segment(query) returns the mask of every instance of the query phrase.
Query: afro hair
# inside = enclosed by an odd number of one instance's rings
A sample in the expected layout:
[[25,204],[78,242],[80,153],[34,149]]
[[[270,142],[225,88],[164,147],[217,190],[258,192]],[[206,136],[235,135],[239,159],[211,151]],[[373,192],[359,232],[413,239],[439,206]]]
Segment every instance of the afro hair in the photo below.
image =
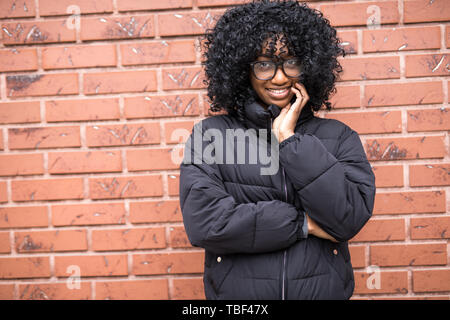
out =
[[211,102],[210,110],[214,112],[225,110],[230,116],[237,116],[241,121],[244,117],[244,106],[248,103],[258,99],[250,83],[250,65],[262,51],[263,45],[269,43],[269,52],[274,53],[275,41],[279,40],[287,47],[288,53],[299,58],[302,64],[302,73],[301,81],[304,85],[310,98],[306,106],[316,111],[323,107],[330,109],[332,104],[328,101],[331,94],[335,92],[335,83],[342,69],[336,58],[341,55],[345,57],[345,52],[340,45],[340,40],[336,35],[336,31],[319,10],[309,8],[306,4],[291,0],[256,0],[252,2],[230,8],[220,17],[213,28],[207,30],[203,38],[203,63],[205,70],[207,90],[207,94]]

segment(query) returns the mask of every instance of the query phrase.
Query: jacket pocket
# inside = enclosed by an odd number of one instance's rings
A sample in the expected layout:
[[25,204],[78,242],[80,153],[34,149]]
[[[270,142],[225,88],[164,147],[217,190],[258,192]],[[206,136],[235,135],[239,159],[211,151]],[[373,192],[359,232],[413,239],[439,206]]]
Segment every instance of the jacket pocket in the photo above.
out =
[[233,264],[231,255],[220,255],[209,253],[205,253],[205,273],[206,279],[209,283],[214,291],[216,295],[218,295],[223,283],[230,272],[232,268]]
[[347,286],[349,281],[351,278],[352,269],[350,261],[350,256],[348,248],[347,243],[334,243],[330,242],[329,244],[324,246],[325,248],[325,255],[330,266],[332,267],[344,284],[344,286]]

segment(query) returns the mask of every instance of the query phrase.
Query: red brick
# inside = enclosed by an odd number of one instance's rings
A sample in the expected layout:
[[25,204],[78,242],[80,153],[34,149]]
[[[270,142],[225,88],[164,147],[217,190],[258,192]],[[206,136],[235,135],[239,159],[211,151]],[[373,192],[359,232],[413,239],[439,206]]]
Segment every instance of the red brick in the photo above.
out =
[[74,42],[76,39],[75,29],[71,29],[66,26],[66,19],[54,19],[56,20],[34,21],[20,21],[8,23],[9,22],[4,22],[1,27],[3,31],[3,42],[5,45],[26,44],[45,43],[68,42]]
[[360,97],[360,86],[350,86],[336,85],[337,92],[330,97],[330,101],[332,105],[332,108],[336,109],[347,108],[358,108],[361,106]]
[[371,219],[351,241],[354,242],[380,241],[384,241],[405,240],[405,223],[404,219]]
[[165,232],[165,227],[159,227],[157,228],[152,228],[112,229],[92,230],[92,250],[97,251],[133,250],[164,248],[166,247]]
[[203,278],[177,278],[173,280],[173,290],[171,295],[171,299],[178,300],[200,300],[198,299],[204,300],[205,298],[204,291]]
[[340,45],[344,50],[345,50],[346,54],[356,54],[357,52],[358,45],[357,32],[355,31],[338,30],[337,35],[340,40],[341,40]]
[[18,49],[14,48],[15,49],[8,49],[0,50],[0,72],[20,71],[37,70],[38,66],[37,53],[36,49],[26,48],[22,48]]
[[170,247],[175,248],[191,248],[192,246],[188,238],[184,228],[183,226],[174,226],[169,228],[170,232]]
[[219,6],[231,6],[248,2],[248,0],[197,0],[197,5],[200,7]]
[[42,154],[4,154],[0,156],[0,176],[12,176],[25,175],[44,174],[44,162]]
[[405,27],[386,29],[363,30],[363,52],[378,52],[395,51],[393,52],[426,49],[440,49],[440,28],[437,26],[421,26],[419,27]]
[[81,18],[81,32],[80,36],[83,41],[92,40],[127,39],[138,38],[145,38],[154,37],[154,15],[134,16],[128,15],[124,17],[107,17]]
[[48,227],[48,217],[47,208],[44,206],[23,206],[21,207],[4,207],[0,208],[0,229],[37,227]]
[[138,124],[110,125],[100,125],[88,126],[86,129],[86,137],[88,147],[105,146],[118,146],[137,145],[158,144],[160,141],[160,128],[158,123],[140,123]]
[[441,186],[450,185],[450,164],[441,163],[443,164],[421,165],[413,165],[409,166],[409,172],[410,186]]
[[410,105],[414,105],[438,103],[442,103],[443,99],[442,82],[410,82],[408,83],[398,83],[384,84],[366,85],[365,88],[364,105],[368,107],[385,106]]
[[206,87],[203,83],[205,77],[202,68],[194,66],[195,67],[172,68],[168,68],[162,69],[163,83],[163,90],[170,90],[193,89],[202,89]]
[[129,218],[131,223],[143,223],[166,222],[182,222],[182,216],[181,211],[179,205],[179,201],[175,200],[161,200],[159,201],[131,202],[130,203],[130,213]]
[[403,166],[399,165],[392,165],[394,166],[388,165],[390,166],[373,166],[372,168],[375,175],[376,188],[391,187],[401,187],[404,185],[403,180]]
[[[173,153],[176,149],[167,148],[162,149],[145,149],[127,150],[126,154],[127,160],[128,172],[137,171],[160,170],[169,170],[178,169],[182,159],[178,159],[178,155]],[[181,160],[178,162],[176,161]]]
[[68,12],[70,6],[76,5],[78,7],[81,14],[96,13],[104,13],[113,11],[113,5],[111,0],[97,0],[93,2],[89,0],[78,0],[75,2],[72,0],[60,0],[56,1],[50,0],[39,0],[39,12],[40,16],[50,16],[61,15],[74,14],[73,10]]
[[168,174],[168,192],[170,196],[178,196],[179,194],[179,174]]
[[37,101],[25,101],[21,102],[12,102],[0,103],[0,123],[4,124],[13,123],[29,123],[40,122],[40,103]]
[[10,253],[11,251],[10,241],[9,236],[9,232],[0,232],[0,253]]
[[53,152],[48,154],[48,169],[49,173],[54,174],[79,173],[86,173],[117,172],[122,172],[122,162],[120,150],[111,151],[100,151],[78,152]]
[[39,96],[57,95],[56,96],[62,95],[77,94],[79,90],[78,85],[78,75],[74,73],[66,74],[61,73],[59,74],[37,74],[15,75],[6,76],[7,96],[10,97]]
[[7,187],[6,182],[0,182],[0,203],[9,201],[8,200],[7,191]]
[[134,0],[135,1],[122,0],[117,0],[117,6],[119,11],[128,11],[151,10],[171,9],[176,8],[188,8],[192,7],[192,0],[182,0],[160,1]]
[[174,143],[184,144],[187,140],[192,131],[194,125],[194,121],[177,121],[175,122],[167,122],[163,124],[165,132],[166,142],[168,144],[176,144]]
[[129,71],[97,73],[84,73],[84,93],[88,95],[93,94],[124,93],[125,92],[143,92],[156,91],[157,87],[156,72],[152,70],[146,71]]
[[409,55],[405,56],[406,72],[406,77],[413,77],[436,76],[447,76],[449,72],[447,69],[450,62],[449,54],[421,54],[419,55]]
[[448,109],[443,107],[439,109],[408,110],[407,111],[408,116],[407,119],[407,129],[409,132],[424,131],[441,131],[450,130],[450,113]]
[[75,289],[71,289],[66,282],[62,283],[41,283],[19,284],[19,299],[24,300],[86,300],[91,299],[91,285],[87,282],[79,282],[80,287]]
[[125,115],[127,119],[140,118],[154,118],[165,117],[188,116],[199,115],[198,95],[194,94],[181,94],[179,95],[135,97],[124,98],[125,108]]
[[431,270],[412,270],[413,286],[413,292],[433,292],[450,291],[450,269],[435,269]]
[[14,291],[15,285],[13,284],[0,284],[0,300],[14,300],[14,295],[15,297]]
[[96,203],[92,204],[81,204],[59,205],[55,205],[51,207],[52,215],[52,225],[57,226],[91,225],[124,224],[126,212],[123,203]]
[[438,158],[443,158],[446,153],[443,136],[425,136],[421,137],[390,138],[372,139],[367,139],[365,146],[368,159],[372,161],[385,160],[398,160],[415,159]]
[[446,21],[450,20],[450,3],[445,0],[436,0],[432,1],[424,0],[417,0],[415,1],[409,0],[404,2],[404,23],[426,22],[439,21]]
[[67,271],[69,266],[76,266],[80,268],[81,277],[110,276],[124,276],[128,274],[127,261],[127,255],[85,255],[83,256],[55,256],[55,276],[60,277],[68,277],[72,275],[72,273]]
[[349,245],[349,250],[351,258],[352,267],[355,268],[362,268],[366,267],[366,247],[363,245]]
[[350,58],[340,59],[339,61],[344,71],[340,76],[340,79],[344,81],[351,80],[361,80],[384,79],[400,78],[400,74],[399,57],[372,57],[368,58]]
[[98,67],[116,66],[117,62],[116,51],[114,45],[95,45],[90,44],[84,45],[58,47],[51,47],[43,48],[42,53],[42,65],[43,69],[68,69],[75,68]]
[[[355,287],[354,294],[374,294],[391,293],[404,294],[408,293],[408,275],[407,271],[382,271],[379,273],[380,279],[380,288],[371,288],[367,282],[372,285],[371,281],[375,276],[374,272],[355,271],[354,274],[355,283]],[[373,277],[370,280],[369,277]]]
[[428,265],[445,265],[447,262],[446,244],[442,243],[443,244],[418,244],[398,245],[394,244],[382,245],[372,245],[370,248],[370,260],[372,265],[383,266],[405,266]]
[[223,11],[204,11],[200,12],[190,12],[168,13],[162,13],[158,14],[159,34],[161,36],[193,35],[197,35],[204,34],[205,30],[213,28],[215,24],[215,18],[222,15]]
[[374,214],[399,214],[422,213],[440,213],[446,211],[446,207],[445,192],[439,191],[428,191],[424,192],[405,192],[377,193],[375,199]]
[[320,10],[333,26],[348,26],[367,25],[371,18],[376,12],[370,8],[373,6],[379,7],[378,11],[380,14],[380,19],[379,23],[382,24],[398,23],[399,19],[398,6],[397,1],[375,1],[377,2],[369,1],[371,2],[355,3],[344,3],[340,2],[333,4],[323,4],[320,6]]
[[134,65],[159,64],[185,62],[194,62],[196,58],[195,55],[194,42],[190,40],[161,40],[159,41],[155,41],[143,43],[132,43],[119,45],[120,47],[122,58],[122,62],[123,66]]
[[24,258],[10,257],[2,257],[0,260],[0,278],[4,279],[27,278],[50,277],[50,268],[49,257],[28,257]]
[[66,179],[47,179],[25,180],[14,180],[11,182],[12,196],[12,201],[28,201],[51,200],[82,199],[83,197],[83,180],[75,178],[68,178]]
[[169,299],[168,289],[169,290],[167,279],[152,279],[150,280],[137,280],[101,282],[96,282],[96,299],[103,300],[165,300]]
[[110,120],[117,120],[120,118],[119,101],[118,99],[81,99],[79,100],[51,100],[45,102],[46,108],[46,120],[49,122],[76,121],[87,121]]
[[112,178],[93,178],[89,179],[90,199],[108,199],[129,198],[163,196],[162,179],[160,175],[153,175],[151,176],[136,176]]
[[410,218],[410,225],[411,239],[441,239],[450,238],[450,217],[437,217],[415,218]]
[[4,150],[3,135],[3,130],[0,130],[0,150]]
[[86,230],[59,230],[55,231],[31,231],[15,232],[15,247],[17,252],[22,253],[47,252],[72,251],[80,251],[87,250],[87,245]]
[[450,26],[446,26],[445,32],[446,42],[446,47],[449,48],[450,48]]
[[338,120],[346,124],[360,134],[384,133],[401,132],[402,121],[401,119],[401,111],[386,111],[382,112],[364,112],[358,113],[354,112],[350,113],[334,113],[336,112],[327,113],[325,117]]
[[24,0],[19,3],[15,0],[4,0],[0,2],[0,18],[6,18],[29,17],[34,17],[36,13],[35,10],[35,0]]
[[80,140],[80,128],[75,126],[66,126],[62,127],[39,127],[13,128],[8,130],[9,140],[9,145],[10,149],[37,149],[50,148],[79,147],[81,143]]
[[162,253],[140,254],[133,254],[133,274],[138,275],[147,275],[168,274],[203,273],[204,256],[204,252],[182,252]]

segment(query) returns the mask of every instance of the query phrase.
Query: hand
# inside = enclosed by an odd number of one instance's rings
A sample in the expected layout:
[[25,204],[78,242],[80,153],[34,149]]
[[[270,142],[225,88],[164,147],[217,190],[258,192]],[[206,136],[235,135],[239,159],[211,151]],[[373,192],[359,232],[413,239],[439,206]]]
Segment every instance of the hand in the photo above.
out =
[[308,101],[309,97],[305,88],[302,83],[295,83],[291,90],[296,94],[296,99],[293,105],[289,104],[285,107],[281,109],[281,113],[274,121],[272,126],[272,130],[276,137],[279,142],[280,143],[294,134],[295,126],[301,111]]
[[307,220],[308,230],[308,234],[311,234],[317,237],[329,240],[336,243],[338,242],[337,240],[326,232],[313,220],[305,213],[305,216]]

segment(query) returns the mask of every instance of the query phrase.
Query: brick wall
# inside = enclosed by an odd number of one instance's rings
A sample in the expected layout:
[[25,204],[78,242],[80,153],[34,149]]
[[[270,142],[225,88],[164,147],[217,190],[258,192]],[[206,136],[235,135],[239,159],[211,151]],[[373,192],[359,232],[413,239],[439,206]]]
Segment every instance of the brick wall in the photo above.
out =
[[[0,299],[204,299],[202,284],[203,250],[190,246],[184,231],[178,201],[178,166],[170,157],[180,150],[176,128],[190,130],[195,122],[209,115],[196,38],[227,6],[245,1],[234,0],[2,0],[0,4],[1,44],[0,57]],[[377,193],[374,216],[350,244],[356,284],[353,299],[403,298],[450,298],[450,213],[449,94],[450,2],[443,0],[343,1],[310,1],[309,5],[322,11],[337,28],[349,56],[341,61],[345,71],[332,102],[336,110],[320,115],[341,120],[359,132],[376,175]]]

